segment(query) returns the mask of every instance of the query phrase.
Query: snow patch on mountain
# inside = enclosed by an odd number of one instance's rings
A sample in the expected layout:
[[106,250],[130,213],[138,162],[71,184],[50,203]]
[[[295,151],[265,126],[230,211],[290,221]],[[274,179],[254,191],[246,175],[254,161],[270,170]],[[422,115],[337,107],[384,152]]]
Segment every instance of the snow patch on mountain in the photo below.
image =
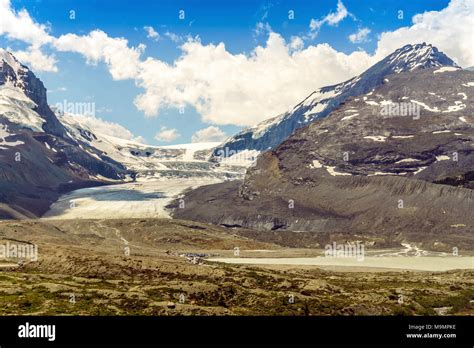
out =
[[24,144],[24,142],[20,141],[9,141],[5,138],[10,137],[16,135],[8,131],[8,126],[1,124],[0,125],[0,149],[6,149],[6,147],[4,146],[13,147]]
[[351,119],[359,115],[359,113],[354,113],[354,114],[346,116],[345,116],[341,119],[342,121]]
[[443,67],[439,69],[438,69],[432,72],[435,74],[437,73],[450,72],[459,70],[461,68],[455,67]]
[[387,138],[384,136],[364,136],[364,139],[368,139],[376,142],[385,142]]
[[416,100],[410,100],[410,102],[420,105],[422,108],[428,111],[434,112],[438,112],[440,111],[438,107],[431,107],[422,102],[420,102]]
[[443,111],[444,113],[449,112],[456,112],[462,110],[466,108],[466,105],[464,104],[460,101],[455,101],[455,105],[452,105],[448,106],[448,109]]
[[33,110],[37,105],[29,98],[25,94],[20,88],[16,87],[8,80],[6,83],[0,86],[0,114],[9,121],[16,124],[38,132],[43,132],[42,126],[44,121],[37,112]]
[[2,48],[0,48],[0,61],[3,61],[9,65],[13,70],[17,78],[20,78],[21,73],[28,71],[28,69],[19,62],[11,53],[6,50]]
[[414,135],[406,135],[404,136],[392,136],[392,138],[397,139],[409,139],[414,137]]
[[264,135],[269,128],[278,124],[282,121],[286,114],[282,114],[278,116],[264,121],[260,123],[256,126],[248,129],[245,131],[251,131],[252,133],[252,137],[253,139],[257,139]]

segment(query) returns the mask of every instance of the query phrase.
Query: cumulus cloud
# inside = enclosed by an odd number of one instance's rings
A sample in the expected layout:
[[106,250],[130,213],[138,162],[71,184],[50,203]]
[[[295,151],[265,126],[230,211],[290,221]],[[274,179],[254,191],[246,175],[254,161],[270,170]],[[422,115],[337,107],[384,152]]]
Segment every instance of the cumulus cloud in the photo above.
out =
[[66,34],[61,36],[54,41],[54,47],[59,51],[76,52],[82,54],[86,59],[89,64],[97,64],[100,60],[106,63],[113,78],[118,80],[125,79],[131,79],[137,76],[140,62],[140,56],[146,47],[142,44],[135,48],[128,46],[128,41],[124,38],[114,38],[110,37],[104,32],[100,30],[95,30],[86,35]]
[[103,119],[92,116],[79,114],[71,115],[76,123],[84,127],[86,127],[97,133],[103,134],[114,137],[133,141],[143,143],[144,139],[141,137],[135,137],[133,133],[126,128],[116,123],[103,120]]
[[344,5],[341,0],[338,0],[337,9],[337,11],[333,13],[328,14],[321,22],[325,22],[329,24],[330,25],[334,26],[336,25],[345,18],[346,18],[349,13],[347,9]]
[[10,0],[0,0],[0,12],[1,16],[0,25],[0,35],[6,35],[7,38],[23,41],[27,43],[36,45],[37,47],[51,42],[54,38],[48,34],[49,29],[46,25],[40,24],[34,21],[30,16],[27,10],[23,9],[17,12],[11,7]]
[[271,26],[270,26],[268,22],[262,23],[264,22],[258,22],[255,27],[254,30],[254,34],[255,36],[259,36],[263,34],[266,34],[272,32]]
[[474,0],[452,0],[447,7],[439,11],[429,11],[413,16],[411,26],[403,27],[391,32],[385,32],[381,34],[377,46],[376,56],[379,60],[396,49],[408,43],[415,43],[426,42],[432,44],[452,58],[460,65],[465,67],[474,65],[473,33],[474,23]]
[[169,129],[166,127],[162,127],[159,132],[155,135],[154,139],[158,141],[165,142],[170,142],[174,140],[180,136],[180,135],[177,130],[178,129]]
[[332,26],[336,26],[345,18],[350,14],[347,9],[344,5],[341,0],[338,0],[336,12],[331,12],[320,20],[311,19],[309,27],[310,27],[310,31],[309,36],[312,40],[316,37],[321,27],[325,24]]
[[304,46],[304,42],[302,38],[297,36],[293,36],[291,39],[289,46],[292,50],[299,50],[303,48]]
[[371,58],[366,52],[356,52],[348,54],[337,51],[327,44],[322,44],[301,49],[301,44],[288,44],[279,34],[271,32],[264,46],[258,46],[249,54],[233,54],[227,51],[224,43],[203,45],[199,40],[189,40],[181,46],[182,56],[171,65],[153,58],[146,59],[141,65],[141,71],[136,80],[138,85],[146,91],[135,99],[135,105],[149,117],[158,114],[161,108],[191,105],[202,115],[203,121],[217,125],[233,124],[243,126],[249,126],[280,113],[292,107],[306,95],[319,86],[340,82],[361,72],[373,62]]
[[184,41],[183,37],[174,33],[167,31],[163,34],[167,37],[172,41],[176,43],[178,43]]
[[38,47],[34,46],[30,46],[25,50],[12,51],[12,54],[21,62],[25,65],[29,66],[33,71],[50,72],[57,72],[58,70],[56,65],[57,61],[53,55],[47,55],[42,52]]
[[133,139],[129,139],[131,140],[138,143],[145,144],[146,142],[145,138],[142,136],[137,136],[135,137],[131,138]]
[[145,26],[144,29],[147,33],[147,37],[152,40],[157,41],[159,41],[160,37],[159,33],[151,26]]
[[49,33],[49,29],[46,25],[38,23],[32,19],[27,10],[23,9],[17,12],[13,9],[9,0],[0,0],[0,12],[1,16],[0,23],[0,35],[4,35],[10,40],[19,40],[31,45],[25,50],[20,50],[12,53],[22,62],[37,71],[54,72],[58,71],[56,64],[57,62],[54,56],[49,56],[41,52],[40,47],[51,42],[55,39]]
[[350,35],[349,36],[349,40],[353,43],[360,43],[367,42],[369,41],[368,36],[370,34],[371,30],[367,28],[360,28],[357,32]]
[[200,130],[194,133],[192,137],[192,143],[211,142],[221,142],[227,138],[227,136],[224,131],[223,131],[219,128],[214,126],[210,126],[208,127]]

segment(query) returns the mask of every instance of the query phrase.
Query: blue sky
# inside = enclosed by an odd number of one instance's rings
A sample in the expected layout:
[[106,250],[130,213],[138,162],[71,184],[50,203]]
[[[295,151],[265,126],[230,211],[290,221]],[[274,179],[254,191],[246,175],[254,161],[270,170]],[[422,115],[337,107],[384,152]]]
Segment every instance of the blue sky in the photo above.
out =
[[[297,50],[310,52],[309,47],[327,43],[337,53],[344,54],[342,65],[346,66],[355,57],[347,58],[352,52],[363,51],[367,62],[353,69],[349,68],[342,74],[327,75],[326,79],[315,78],[313,88],[311,82],[304,82],[300,97],[294,88],[295,96],[288,97],[288,104],[303,99],[306,93],[328,82],[347,77],[369,66],[376,55],[384,52],[385,41],[379,41],[381,32],[395,32],[402,27],[411,28],[413,16],[428,11],[443,11],[449,4],[448,0],[416,1],[344,0],[340,2],[349,14],[335,24],[321,22],[314,38],[310,37],[310,21],[321,21],[327,16],[338,11],[338,0],[302,1],[258,1],[248,0],[232,1],[164,0],[152,1],[91,1],[38,0],[34,1],[12,0],[10,7],[15,12],[25,9],[36,24],[46,24],[48,34],[55,38],[72,33],[78,36],[87,36],[91,31],[99,29],[112,38],[126,38],[130,47],[146,46],[141,55],[140,62],[149,57],[172,66],[184,54],[180,47],[186,40],[187,35],[195,39],[199,37],[199,47],[208,48],[221,42],[225,44],[226,64],[232,67],[233,57],[243,53],[249,57],[257,46],[267,47],[270,33],[277,33],[287,45],[296,37],[301,38],[302,44]],[[146,116],[144,110],[134,104],[135,98],[151,87],[136,86],[142,82],[142,77],[114,79],[110,72],[111,65],[100,59],[94,64],[86,64],[87,52],[80,53],[56,48],[45,43],[40,50],[45,54],[55,56],[57,71],[53,72],[32,70],[42,79],[49,91],[48,96],[50,104],[67,101],[75,102],[92,101],[96,106],[96,117],[123,125],[136,136],[142,136],[148,144],[172,144],[190,142],[194,133],[213,125],[229,136],[245,127],[252,125],[252,120],[261,121],[260,116],[251,114],[252,100],[248,101],[249,107],[240,111],[247,116],[241,120],[232,114],[232,110],[226,110],[217,86],[212,86],[213,94],[200,96],[200,101],[192,96],[183,96],[163,104],[155,114]],[[15,34],[0,31],[0,46],[16,51],[25,50],[34,42],[15,38]],[[164,128],[177,130],[180,135],[167,142],[154,139],[155,134]],[[349,36],[365,28],[371,31],[358,42],[351,42]],[[196,112],[196,105],[206,98],[213,99],[205,106],[212,110]],[[160,36],[159,40],[147,37],[146,26],[151,26]],[[282,86],[297,86],[298,76],[290,77]],[[324,64],[315,59],[316,68],[331,70],[329,63]],[[190,86],[183,87],[178,84],[177,88],[186,88],[189,94],[202,93],[202,88],[196,91]],[[245,82],[234,80],[235,86],[226,95],[231,95]],[[196,69],[206,69],[207,65],[199,55]],[[180,113],[176,107],[180,100],[185,100],[184,114]],[[183,39],[177,42],[172,41],[166,32],[175,34]],[[157,74],[157,83],[173,83],[176,79],[171,77],[165,82]],[[456,55],[469,58],[468,54],[462,55],[449,45],[445,47]],[[185,20],[179,18],[179,10],[185,10]],[[261,81],[256,77],[258,85],[265,89],[265,80]],[[166,100],[173,99],[174,92],[170,90]],[[250,98],[256,91],[249,91],[244,99]],[[290,10],[294,11],[294,19],[287,18]],[[70,19],[70,10],[75,11],[75,19]],[[203,84],[213,85],[214,81],[203,80]],[[256,32],[258,23],[266,29]],[[275,112],[282,108],[276,107],[267,112]],[[182,70],[172,72],[182,76]],[[267,58],[267,65],[271,65],[271,58]],[[218,80],[221,85],[225,84],[225,80]],[[289,65],[302,60],[292,60]],[[224,68],[220,75],[228,73]],[[298,71],[291,69],[288,74]],[[402,19],[398,11],[403,11]]]

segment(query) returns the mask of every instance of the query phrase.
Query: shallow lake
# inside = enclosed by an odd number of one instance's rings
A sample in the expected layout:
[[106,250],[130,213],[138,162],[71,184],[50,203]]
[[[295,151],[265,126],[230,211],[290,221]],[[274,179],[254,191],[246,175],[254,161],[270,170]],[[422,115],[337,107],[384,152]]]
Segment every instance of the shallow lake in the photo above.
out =
[[359,261],[357,258],[316,257],[275,258],[245,258],[241,257],[229,258],[212,258],[208,261],[228,263],[233,264],[292,265],[296,266],[301,265],[328,266],[355,267],[384,268],[393,269],[418,270],[427,271],[446,271],[456,269],[474,269],[474,257],[450,256],[422,256],[418,257],[416,256],[384,257],[368,256]]

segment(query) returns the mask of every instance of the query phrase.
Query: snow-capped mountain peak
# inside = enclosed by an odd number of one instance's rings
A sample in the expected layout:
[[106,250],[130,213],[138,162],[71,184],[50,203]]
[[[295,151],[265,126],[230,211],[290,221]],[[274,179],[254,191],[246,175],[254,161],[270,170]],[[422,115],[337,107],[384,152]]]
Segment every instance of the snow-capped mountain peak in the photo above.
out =
[[319,88],[310,94],[301,102],[289,111],[271,119],[266,120],[255,126],[244,130],[226,141],[214,151],[215,157],[219,152],[234,153],[248,150],[265,151],[274,148],[280,144],[296,130],[317,119],[325,117],[347,99],[365,94],[385,83],[386,76],[393,74],[437,67],[458,67],[454,61],[431,45],[423,42],[419,44],[408,44],[398,49],[359,75],[349,80],[335,85]]
[[452,66],[457,67],[456,63],[443,53],[438,50],[437,48],[423,42],[420,44],[410,44],[398,49],[382,61],[381,63],[390,65],[395,73],[399,73],[405,71],[412,71],[418,68],[425,68],[445,66]]
[[29,70],[28,68],[20,63],[13,54],[8,51],[4,49],[0,48],[0,84],[7,82],[12,82],[15,87],[19,87],[23,90],[25,89],[25,85],[24,78],[27,74]]
[[4,49],[0,48],[0,115],[14,124],[39,132],[43,131],[43,125],[45,121],[36,110],[38,106],[27,93],[26,87],[27,85],[26,78],[30,70],[20,63],[13,54]]
[[[0,87],[2,90],[0,97],[6,100],[4,104],[8,106],[10,111],[1,113],[6,117],[10,119],[11,122],[25,126],[36,131],[44,131],[54,135],[62,137],[66,135],[64,127],[58,120],[49,107],[45,88],[42,81],[29,69],[18,61],[14,55],[4,49],[0,49]],[[45,122],[34,122],[34,125],[22,115],[26,114],[36,119],[39,117]],[[14,92],[15,99],[22,102],[19,109],[14,105],[18,104],[12,100],[12,93]],[[32,112],[37,115],[31,115]]]
[[2,48],[0,48],[0,59],[15,69],[16,72],[20,70],[20,69],[24,69],[28,69],[20,63],[13,54],[6,50]]

